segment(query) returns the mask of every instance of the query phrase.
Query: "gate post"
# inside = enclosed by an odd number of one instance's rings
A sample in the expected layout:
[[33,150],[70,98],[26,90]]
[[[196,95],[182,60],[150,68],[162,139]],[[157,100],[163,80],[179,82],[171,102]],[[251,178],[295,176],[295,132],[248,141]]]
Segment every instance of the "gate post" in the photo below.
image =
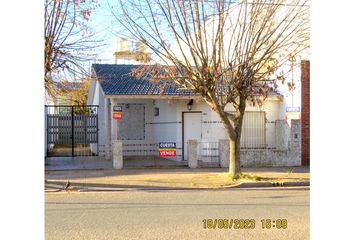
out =
[[122,145],[122,141],[120,140],[113,140],[113,168],[116,169],[122,169],[123,167],[123,162]]
[[225,168],[229,167],[229,158],[230,150],[229,140],[225,139],[220,139],[219,142],[219,163],[221,168]]
[[279,151],[287,151],[289,148],[288,142],[289,142],[290,129],[286,121],[287,120],[276,120],[275,122],[276,144],[276,150]]
[[188,148],[188,164],[189,168],[197,168],[198,166],[197,149],[198,144],[197,140],[188,140],[188,144],[187,142]]
[[[111,131],[112,145],[114,140],[118,139],[118,121],[115,119],[111,119]],[[111,99],[111,115],[110,117],[112,118],[113,111],[113,107],[118,104],[118,100],[116,99]]]
[[106,160],[110,160],[111,158],[111,123],[112,115],[110,109],[110,103],[109,98],[105,98],[105,106],[104,110],[105,114],[105,125],[106,131],[105,154],[105,158]]

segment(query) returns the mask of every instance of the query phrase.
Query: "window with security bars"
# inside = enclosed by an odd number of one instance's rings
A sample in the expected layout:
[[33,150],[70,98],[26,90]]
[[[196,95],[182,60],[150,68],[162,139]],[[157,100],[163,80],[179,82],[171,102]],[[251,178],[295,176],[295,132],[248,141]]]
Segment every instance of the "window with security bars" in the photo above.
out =
[[122,118],[121,120],[118,120],[118,127],[119,135],[122,140],[144,140],[145,138],[145,105],[143,104],[132,103],[128,104],[121,104],[123,113]]
[[241,148],[250,148],[254,149],[261,148],[265,148],[266,146],[265,135],[265,112],[261,111],[246,111],[244,115],[243,122],[241,138]]

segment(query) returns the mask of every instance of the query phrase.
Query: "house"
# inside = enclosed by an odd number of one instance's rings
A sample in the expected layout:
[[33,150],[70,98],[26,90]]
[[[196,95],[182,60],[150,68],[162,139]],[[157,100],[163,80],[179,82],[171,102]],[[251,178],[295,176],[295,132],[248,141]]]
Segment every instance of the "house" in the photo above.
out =
[[[100,155],[104,155],[108,159],[112,159],[114,154],[113,140],[118,139],[122,145],[121,156],[158,156],[159,143],[173,143],[176,148],[176,154],[167,158],[177,161],[189,161],[190,140],[197,140],[197,157],[199,161],[206,163],[216,163],[222,166],[228,165],[221,160],[225,142],[228,138],[222,123],[217,114],[205,103],[201,97],[186,90],[182,91],[171,85],[161,88],[158,84],[154,84],[148,79],[138,79],[131,75],[132,70],[140,66],[137,62],[145,59],[144,64],[148,64],[150,57],[145,49],[141,49],[141,45],[137,44],[134,50],[128,46],[128,39],[119,39],[117,50],[114,55],[116,59],[115,64],[93,64],[92,69],[92,77],[89,91],[88,104],[99,105],[99,135]],[[279,72],[290,72],[286,78],[285,87],[275,92],[271,92],[261,107],[248,102],[243,122],[241,142],[241,166],[296,166],[301,165],[301,128],[300,119],[301,115],[300,66],[301,61],[309,58],[307,51],[296,58],[291,54],[297,46],[293,38],[288,38],[286,47],[273,55],[285,62]],[[237,50],[239,35],[234,33],[242,30],[237,23],[239,13],[246,16],[253,9],[247,7],[249,2],[241,1],[230,6],[226,17],[228,18],[223,28],[228,29],[223,36],[224,48],[232,52]],[[309,7],[306,2],[294,5],[282,4],[279,13],[270,26],[283,16],[298,17],[303,23],[300,28],[286,24],[282,27],[288,31],[295,27],[298,31],[303,30],[305,34],[300,34],[298,41],[306,45]],[[185,61],[192,58],[188,51],[181,53],[185,48],[186,41],[177,41],[171,36],[169,44],[176,58]],[[208,18],[205,29],[199,38],[212,39],[218,20],[218,16]],[[153,59],[156,63],[173,64],[167,59]],[[300,15],[292,9],[302,8]],[[215,41],[206,41],[206,47]],[[119,111],[115,116],[113,109]],[[210,46],[205,49],[214,49]],[[293,88],[289,91],[288,86]]]
[[[220,163],[220,144],[228,138],[222,123],[217,115],[204,101],[201,97],[186,90],[180,91],[175,87],[168,85],[162,89],[148,79],[139,79],[132,76],[131,71],[140,65],[110,64],[93,64],[87,103],[91,105],[98,105],[99,125],[99,155],[104,156],[108,159],[112,159],[112,139],[118,139],[122,141],[123,158],[130,156],[158,156],[159,143],[176,143],[176,156],[170,156],[166,158],[176,161],[188,161],[189,140],[197,140],[198,144],[197,151],[198,160],[203,163],[215,163],[226,167],[227,164]],[[294,120],[290,127],[286,121],[286,104],[282,95],[276,92],[272,92],[261,108],[248,103],[244,118],[241,141],[241,165],[246,166],[296,166],[301,165],[300,143],[300,125],[299,121]],[[119,106],[122,112],[117,119],[113,119],[113,111],[115,106]]]

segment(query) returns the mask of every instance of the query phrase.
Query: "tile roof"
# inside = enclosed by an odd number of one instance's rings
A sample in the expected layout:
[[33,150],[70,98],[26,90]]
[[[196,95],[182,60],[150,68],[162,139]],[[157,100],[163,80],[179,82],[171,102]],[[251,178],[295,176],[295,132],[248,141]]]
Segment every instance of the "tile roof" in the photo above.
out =
[[139,79],[135,77],[130,74],[132,69],[138,68],[141,65],[132,65],[110,64],[93,64],[92,67],[96,74],[100,83],[105,94],[120,95],[181,95],[188,96],[192,94],[190,91],[184,90],[178,90],[176,87],[167,85],[162,92],[158,84],[153,83],[147,79]]
[[[139,79],[135,77],[130,74],[132,70],[141,66],[141,65],[110,64],[109,64],[93,64],[92,68],[95,72],[105,94],[112,95],[176,95],[183,96],[196,95],[189,90],[177,89],[173,84],[165,86],[161,93],[161,88],[159,84],[152,83],[149,79]],[[280,96],[281,94],[277,91],[269,91],[267,96]]]

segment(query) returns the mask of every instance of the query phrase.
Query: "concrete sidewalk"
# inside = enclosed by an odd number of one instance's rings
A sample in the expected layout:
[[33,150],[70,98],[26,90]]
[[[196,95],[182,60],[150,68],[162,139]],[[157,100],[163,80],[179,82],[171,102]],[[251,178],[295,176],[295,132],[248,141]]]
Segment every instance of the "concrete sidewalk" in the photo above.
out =
[[274,167],[272,168],[243,168],[241,173],[257,176],[261,179],[257,181],[250,179],[243,179],[236,181],[227,178],[227,169],[217,168],[205,168],[193,169],[185,168],[163,169],[130,169],[116,170],[112,169],[92,170],[73,170],[51,171],[46,171],[45,175],[45,192],[54,192],[65,191],[65,187],[69,180],[71,186],[66,190],[73,191],[112,191],[135,190],[162,190],[211,189],[255,187],[290,186],[309,186],[310,178],[309,167]]
[[[86,156],[84,157],[50,157],[46,158],[45,163],[45,170],[49,171],[70,170],[106,170],[110,169],[113,170],[113,164],[111,160],[107,160],[103,157],[93,156]],[[131,168],[173,168],[184,167],[188,166],[187,161],[174,161],[153,156],[137,156],[131,157],[127,156],[129,157],[124,157],[124,168],[128,169]]]

